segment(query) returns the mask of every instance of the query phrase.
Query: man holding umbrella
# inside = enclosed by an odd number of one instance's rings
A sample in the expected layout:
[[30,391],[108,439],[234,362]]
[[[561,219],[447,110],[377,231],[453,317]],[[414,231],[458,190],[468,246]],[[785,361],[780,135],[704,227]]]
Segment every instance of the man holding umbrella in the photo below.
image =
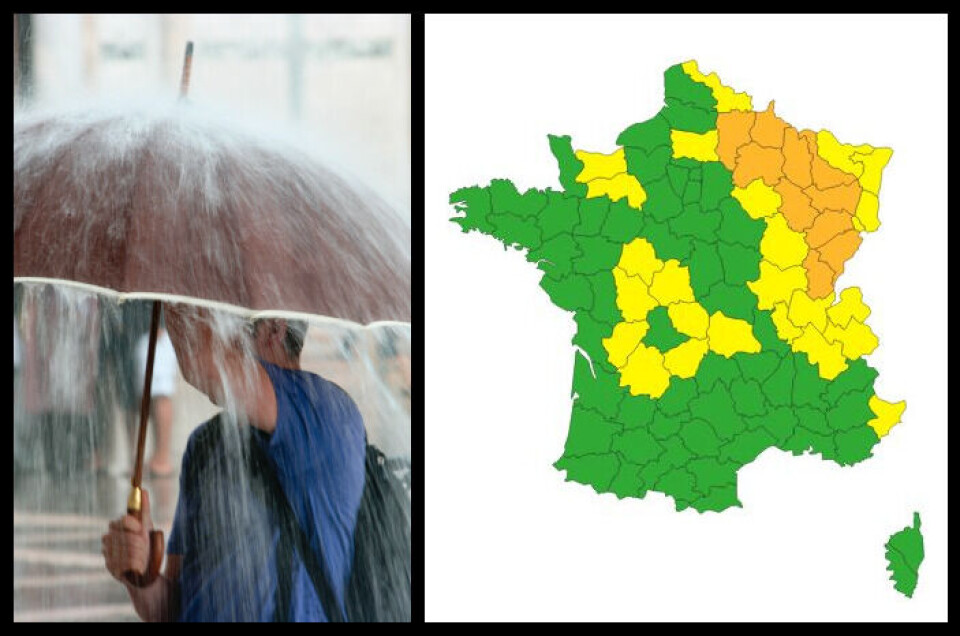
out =
[[[150,498],[143,492],[142,521],[131,514],[111,522],[102,542],[107,570],[125,585],[139,616],[146,621],[327,621],[331,600],[312,583],[305,556],[285,542],[280,519],[270,498],[285,497],[329,581],[334,602],[342,615],[353,552],[353,534],[364,485],[365,427],[356,405],[340,387],[299,367],[306,324],[279,319],[260,320],[228,337],[210,310],[165,304],[166,325],[185,379],[225,411],[193,432],[183,457],[179,498],[162,575],[143,587],[131,582],[130,573],[143,574],[149,565]],[[244,457],[263,456],[264,470],[275,472],[282,495],[263,487],[262,480],[248,478]]]

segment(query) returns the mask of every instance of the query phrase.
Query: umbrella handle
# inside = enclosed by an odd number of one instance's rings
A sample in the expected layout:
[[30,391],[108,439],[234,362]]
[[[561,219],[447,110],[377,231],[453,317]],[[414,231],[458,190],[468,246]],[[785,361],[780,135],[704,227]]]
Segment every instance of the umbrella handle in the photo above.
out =
[[[131,570],[124,573],[126,580],[136,587],[145,587],[151,584],[159,575],[164,553],[164,533],[159,530],[150,530],[149,535],[149,550],[147,569],[142,575]],[[140,506],[140,489],[135,486],[131,493],[127,510],[128,514],[135,516],[138,520],[142,520],[142,512]]]
[[[127,504],[127,513],[142,521],[141,500],[141,491],[143,456],[150,401],[150,392],[160,312],[160,302],[154,300],[146,370],[145,371],[144,389],[141,401],[141,415],[137,451],[131,490]],[[125,579],[136,587],[143,587],[152,583],[159,574],[164,552],[163,531],[151,530],[149,534],[149,552],[147,569],[142,575],[131,571],[125,572]]]

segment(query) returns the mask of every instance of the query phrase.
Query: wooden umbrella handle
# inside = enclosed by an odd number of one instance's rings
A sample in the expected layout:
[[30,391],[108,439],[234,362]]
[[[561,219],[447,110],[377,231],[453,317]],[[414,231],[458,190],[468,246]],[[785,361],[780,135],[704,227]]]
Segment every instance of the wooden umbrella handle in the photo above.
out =
[[[141,492],[143,457],[149,412],[151,387],[155,353],[161,307],[159,301],[154,301],[152,314],[143,392],[141,398],[140,423],[134,469],[131,481],[131,490],[127,504],[127,513],[142,521]],[[159,574],[164,552],[163,531],[151,530],[149,534],[150,550],[147,570],[141,575],[131,571],[125,573],[125,578],[132,584],[138,587],[146,586],[153,582]]]
[[[142,575],[131,570],[124,573],[126,580],[136,587],[144,587],[150,585],[159,575],[164,553],[164,533],[160,530],[150,530],[149,535],[149,551],[147,569]],[[140,506],[140,488],[135,488],[131,493],[128,505],[127,512],[142,521],[142,510]]]
[[150,541],[150,553],[148,561],[148,567],[145,573],[139,575],[133,571],[129,571],[125,573],[126,580],[133,585],[140,588],[148,586],[154,582],[159,575],[163,557],[164,539],[163,532],[159,530],[154,530],[149,533]]
[[[149,419],[151,396],[151,391],[155,354],[161,308],[160,301],[154,301],[152,310],[151,323],[148,344],[146,366],[144,377],[144,384],[141,399],[140,421],[134,467],[131,482],[133,489],[139,489],[142,483],[143,461],[146,439],[146,431]],[[134,508],[139,509],[139,492],[131,492],[128,508]],[[136,505],[131,504],[135,495],[137,499]]]

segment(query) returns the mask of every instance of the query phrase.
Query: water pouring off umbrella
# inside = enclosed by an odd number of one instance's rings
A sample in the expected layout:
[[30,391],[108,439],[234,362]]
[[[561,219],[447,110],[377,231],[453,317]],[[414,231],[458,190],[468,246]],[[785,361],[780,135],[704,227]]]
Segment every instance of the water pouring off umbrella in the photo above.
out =
[[[409,226],[373,193],[351,184],[324,165],[297,152],[237,132],[217,120],[180,105],[143,111],[25,116],[14,122],[14,282],[38,281],[76,284],[154,301],[135,468],[129,507],[132,512],[139,510],[139,488],[160,300],[229,308],[244,315],[309,315],[364,325],[376,322],[410,322]],[[181,97],[189,86],[191,50],[188,46],[181,86]],[[160,568],[158,558],[139,582],[149,582]],[[152,540],[154,553],[162,558],[162,534]]]

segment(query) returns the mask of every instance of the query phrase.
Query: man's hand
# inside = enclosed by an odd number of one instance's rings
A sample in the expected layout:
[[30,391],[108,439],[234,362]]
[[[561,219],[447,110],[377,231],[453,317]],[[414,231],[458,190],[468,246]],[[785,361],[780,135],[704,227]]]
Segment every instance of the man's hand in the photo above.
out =
[[147,570],[150,550],[149,533],[153,528],[150,512],[150,502],[148,492],[142,489],[141,513],[142,522],[132,515],[127,515],[109,523],[108,532],[102,536],[102,551],[107,569],[113,577],[124,583],[138,616],[145,621],[151,622],[176,620],[179,612],[179,581],[181,557],[177,555],[169,555],[167,559],[166,572],[148,586],[138,587],[126,581],[126,573],[131,571],[141,576]]
[[153,528],[150,512],[150,499],[147,491],[142,489],[142,501],[141,506],[142,522],[130,514],[110,522],[108,528],[108,533],[102,536],[102,551],[108,571],[117,579],[124,582],[126,573],[132,571],[139,575],[147,571],[150,548],[149,533]]

